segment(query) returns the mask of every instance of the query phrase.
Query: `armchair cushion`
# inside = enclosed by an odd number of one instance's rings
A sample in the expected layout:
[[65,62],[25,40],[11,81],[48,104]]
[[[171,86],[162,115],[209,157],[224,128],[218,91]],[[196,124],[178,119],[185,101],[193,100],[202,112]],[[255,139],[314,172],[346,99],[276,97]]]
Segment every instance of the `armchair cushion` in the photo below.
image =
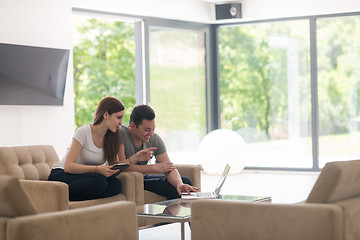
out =
[[104,204],[119,201],[125,201],[127,200],[124,194],[118,194],[113,196],[104,198],[90,200],[82,201],[70,201],[69,206],[70,209],[74,209],[92,206]]
[[360,166],[360,160],[356,160],[352,161],[348,161],[330,162],[325,165],[318,178],[315,184],[306,201],[306,203],[333,203],[339,201],[348,199],[360,195],[360,176],[359,172]]
[[32,201],[32,203],[35,207],[39,213],[51,212],[65,210],[69,209],[68,185],[64,183],[60,182],[56,182],[31,180],[20,180],[21,185]]
[[47,180],[50,170],[54,163],[59,161],[57,154],[53,146],[45,145],[34,145],[32,146],[4,147],[0,147],[0,175],[10,175],[22,180],[24,179],[29,180]]
[[20,184],[19,180],[13,177],[7,176],[0,176],[0,217],[14,217],[28,215],[36,214],[37,212],[26,192],[25,192]]

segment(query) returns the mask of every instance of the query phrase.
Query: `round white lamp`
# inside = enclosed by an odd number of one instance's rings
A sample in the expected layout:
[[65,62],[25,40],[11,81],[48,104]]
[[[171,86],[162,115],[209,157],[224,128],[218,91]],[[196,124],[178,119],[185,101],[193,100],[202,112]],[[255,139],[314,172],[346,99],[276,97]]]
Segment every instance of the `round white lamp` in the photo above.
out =
[[230,166],[230,173],[237,173],[241,172],[244,168],[244,157],[246,156],[245,147],[245,142],[240,135],[233,131],[228,129],[218,129],[209,133],[204,137],[200,143],[199,150],[199,155],[201,166],[206,173],[211,174],[221,174],[227,162]]

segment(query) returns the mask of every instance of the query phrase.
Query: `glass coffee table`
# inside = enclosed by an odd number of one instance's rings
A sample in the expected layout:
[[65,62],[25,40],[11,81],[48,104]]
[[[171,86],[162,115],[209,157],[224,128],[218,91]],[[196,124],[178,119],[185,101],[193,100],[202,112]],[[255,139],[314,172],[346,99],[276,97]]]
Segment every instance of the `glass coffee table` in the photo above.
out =
[[[184,240],[184,236],[185,230],[184,223],[189,222],[191,215],[191,210],[190,206],[192,202],[197,200],[190,200],[174,199],[150,204],[146,204],[137,208],[137,213],[139,221],[140,220],[146,221],[146,224],[171,223],[181,223],[181,239]],[[253,196],[229,195],[219,195],[217,199],[230,200],[240,201],[247,202],[271,202],[271,197]]]

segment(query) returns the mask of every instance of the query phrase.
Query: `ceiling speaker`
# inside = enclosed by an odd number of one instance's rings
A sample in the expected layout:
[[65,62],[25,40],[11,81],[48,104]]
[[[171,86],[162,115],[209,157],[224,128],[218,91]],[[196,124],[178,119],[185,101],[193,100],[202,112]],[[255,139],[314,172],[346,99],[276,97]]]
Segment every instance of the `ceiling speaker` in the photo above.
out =
[[219,4],[215,5],[216,16],[216,20],[231,19],[242,18],[241,7],[241,3],[228,3],[226,4]]

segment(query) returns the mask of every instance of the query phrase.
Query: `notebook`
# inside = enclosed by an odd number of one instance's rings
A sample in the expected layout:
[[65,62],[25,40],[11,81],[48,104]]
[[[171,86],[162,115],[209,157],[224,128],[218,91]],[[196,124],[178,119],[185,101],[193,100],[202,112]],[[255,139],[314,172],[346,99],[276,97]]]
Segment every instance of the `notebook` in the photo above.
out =
[[216,187],[214,192],[192,192],[189,194],[186,192],[182,193],[181,198],[184,199],[202,199],[217,198],[219,195],[222,187],[229,172],[230,168],[229,164],[226,164],[225,168],[222,174]]

